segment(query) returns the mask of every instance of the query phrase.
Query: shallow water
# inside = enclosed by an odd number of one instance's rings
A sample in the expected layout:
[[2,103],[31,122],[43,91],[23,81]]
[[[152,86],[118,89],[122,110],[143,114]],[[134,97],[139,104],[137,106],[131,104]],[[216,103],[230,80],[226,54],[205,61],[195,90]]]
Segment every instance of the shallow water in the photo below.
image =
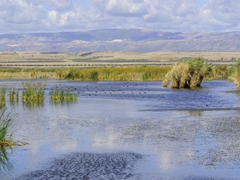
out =
[[[190,90],[174,90],[162,87],[160,82],[80,82],[49,80],[34,80],[47,83],[45,101],[42,105],[23,105],[22,103],[8,104],[8,107],[14,107],[13,112],[19,114],[13,128],[14,132],[13,138],[30,144],[22,147],[14,147],[12,151],[8,150],[8,157],[12,167],[1,172],[0,179],[59,179],[63,178],[68,179],[166,179],[194,179],[198,180],[209,179],[239,179],[240,161],[240,120],[239,116],[240,98],[234,91],[237,87],[229,81],[219,81],[203,82],[202,88]],[[49,101],[49,90],[55,86],[75,89],[79,96],[78,101],[73,103],[54,104]],[[7,88],[19,88],[24,80],[6,80],[0,82],[0,86],[8,85]]]

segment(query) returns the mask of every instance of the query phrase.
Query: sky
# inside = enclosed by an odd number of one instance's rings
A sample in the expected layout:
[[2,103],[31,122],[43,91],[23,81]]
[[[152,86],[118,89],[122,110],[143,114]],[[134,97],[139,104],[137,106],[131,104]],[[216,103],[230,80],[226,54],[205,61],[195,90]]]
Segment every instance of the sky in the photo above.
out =
[[217,32],[240,31],[240,0],[0,0],[0,34],[13,33],[55,32],[78,31],[101,29],[127,29],[131,28],[150,29],[154,29],[162,31],[181,32]]

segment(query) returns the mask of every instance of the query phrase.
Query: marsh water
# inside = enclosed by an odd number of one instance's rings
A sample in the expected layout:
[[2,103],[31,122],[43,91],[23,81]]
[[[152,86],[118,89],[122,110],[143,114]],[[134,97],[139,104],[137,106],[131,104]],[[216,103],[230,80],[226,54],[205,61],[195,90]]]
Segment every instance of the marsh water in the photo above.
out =
[[[186,90],[179,90],[162,87],[161,82],[85,82],[49,80],[0,80],[0,87],[7,85],[8,89],[21,87],[21,82],[39,82],[46,83],[45,100],[43,104],[24,104],[20,101],[10,104],[7,100],[7,107],[14,113],[18,114],[13,126],[13,139],[23,142],[28,142],[30,145],[13,147],[11,151],[6,149],[7,162],[1,164],[0,180],[16,179],[20,180],[25,179],[146,179],[153,180],[157,179],[170,180],[176,179],[183,180],[201,180],[205,179],[218,180],[240,179],[240,97],[236,92],[236,86],[228,81],[215,81],[203,82],[201,88]],[[62,87],[74,89],[78,94],[77,102],[61,103],[54,103],[49,100],[49,91],[55,87]]]

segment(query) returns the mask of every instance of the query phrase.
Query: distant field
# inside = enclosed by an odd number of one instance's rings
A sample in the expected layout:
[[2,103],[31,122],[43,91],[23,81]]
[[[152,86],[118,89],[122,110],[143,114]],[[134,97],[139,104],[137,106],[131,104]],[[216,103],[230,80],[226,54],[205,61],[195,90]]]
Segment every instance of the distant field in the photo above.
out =
[[235,64],[240,61],[240,52],[162,52],[146,53],[112,52],[90,52],[68,53],[61,53],[53,52],[49,53],[29,52],[10,52],[8,53],[0,53],[0,66],[5,67],[19,67],[24,68],[35,67],[33,68],[39,67],[43,68],[44,67],[92,67],[118,66],[123,66],[146,65],[150,66],[167,65],[171,65],[180,60],[181,59],[189,59],[195,57],[202,57],[208,62],[215,64],[226,64],[228,65]]

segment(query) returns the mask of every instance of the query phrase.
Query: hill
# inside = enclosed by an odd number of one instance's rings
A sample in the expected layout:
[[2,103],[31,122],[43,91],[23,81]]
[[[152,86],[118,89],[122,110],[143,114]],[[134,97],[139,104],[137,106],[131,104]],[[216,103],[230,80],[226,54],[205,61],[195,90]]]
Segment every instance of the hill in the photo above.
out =
[[20,34],[4,34],[0,35],[0,51],[4,52],[11,51],[25,52],[29,51],[46,52],[97,52],[102,51],[145,52],[167,52],[212,51],[240,51],[240,32],[210,33],[205,33],[197,32],[193,33],[171,32],[158,31],[154,30],[134,29],[105,29],[103,30],[94,30],[74,32],[44,33]]

